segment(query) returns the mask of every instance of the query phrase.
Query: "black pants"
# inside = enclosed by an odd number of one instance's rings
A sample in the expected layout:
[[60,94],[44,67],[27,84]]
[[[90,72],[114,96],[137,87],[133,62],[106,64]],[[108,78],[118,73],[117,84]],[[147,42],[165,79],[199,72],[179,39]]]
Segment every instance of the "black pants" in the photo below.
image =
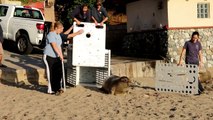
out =
[[61,88],[62,72],[62,63],[59,57],[55,58],[49,57],[51,56],[44,55],[43,59],[46,66],[46,70],[48,82],[48,93],[51,93],[56,92]]

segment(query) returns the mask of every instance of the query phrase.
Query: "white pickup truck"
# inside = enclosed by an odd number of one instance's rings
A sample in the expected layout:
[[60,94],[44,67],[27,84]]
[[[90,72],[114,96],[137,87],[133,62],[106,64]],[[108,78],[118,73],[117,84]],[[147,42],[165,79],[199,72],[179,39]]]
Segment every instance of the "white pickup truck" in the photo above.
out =
[[46,23],[44,17],[42,13],[39,9],[30,7],[28,6],[20,6],[4,4],[0,4],[0,25],[2,26],[3,32],[3,38],[7,40],[10,40],[14,41],[16,46],[19,53],[23,54],[27,54],[31,53],[31,52],[35,46],[42,47],[44,47],[45,43],[46,36],[47,30],[48,32],[46,25],[51,23]]

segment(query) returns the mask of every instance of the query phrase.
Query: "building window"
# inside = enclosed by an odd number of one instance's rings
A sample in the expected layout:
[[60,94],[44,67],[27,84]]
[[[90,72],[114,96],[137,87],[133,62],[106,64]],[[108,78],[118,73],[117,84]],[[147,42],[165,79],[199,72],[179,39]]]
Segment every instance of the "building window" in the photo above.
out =
[[198,3],[197,6],[197,18],[210,18],[210,4],[208,3]]

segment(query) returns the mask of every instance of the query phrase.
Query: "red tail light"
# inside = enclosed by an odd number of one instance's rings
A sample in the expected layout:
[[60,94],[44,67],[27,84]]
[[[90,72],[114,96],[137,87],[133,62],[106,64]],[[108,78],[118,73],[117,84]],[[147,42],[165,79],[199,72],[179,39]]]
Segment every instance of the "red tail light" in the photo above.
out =
[[44,24],[37,23],[36,26],[38,30],[44,30]]
[[44,29],[45,25],[40,23],[37,23],[36,26],[38,30],[38,34],[39,33],[43,34],[44,33]]

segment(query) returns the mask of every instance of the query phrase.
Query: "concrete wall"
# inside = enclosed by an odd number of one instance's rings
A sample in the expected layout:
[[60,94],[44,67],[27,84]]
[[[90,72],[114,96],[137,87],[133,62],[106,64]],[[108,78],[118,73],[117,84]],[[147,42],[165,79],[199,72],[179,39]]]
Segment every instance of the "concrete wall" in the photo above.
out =
[[46,21],[55,22],[55,7],[54,9],[55,0],[48,0],[47,6],[45,3],[44,13],[45,19]]
[[137,62],[123,63],[111,65],[111,71],[113,75],[126,76],[128,76],[130,78],[150,78],[148,77],[154,78],[155,74],[155,66],[157,61],[139,61]]
[[[167,0],[139,0],[139,1],[129,3],[128,5],[127,3],[127,32],[132,32],[144,30],[150,29],[154,29],[159,28],[168,24],[167,17]],[[162,5],[160,2],[162,1]],[[160,7],[162,8],[159,8]]]
[[45,19],[46,21],[55,22],[55,17],[54,6],[50,8],[44,8],[44,13]]
[[[169,27],[198,27],[209,26],[213,26],[213,0],[168,0],[168,15]],[[210,3],[210,18],[197,18],[197,3]]]

